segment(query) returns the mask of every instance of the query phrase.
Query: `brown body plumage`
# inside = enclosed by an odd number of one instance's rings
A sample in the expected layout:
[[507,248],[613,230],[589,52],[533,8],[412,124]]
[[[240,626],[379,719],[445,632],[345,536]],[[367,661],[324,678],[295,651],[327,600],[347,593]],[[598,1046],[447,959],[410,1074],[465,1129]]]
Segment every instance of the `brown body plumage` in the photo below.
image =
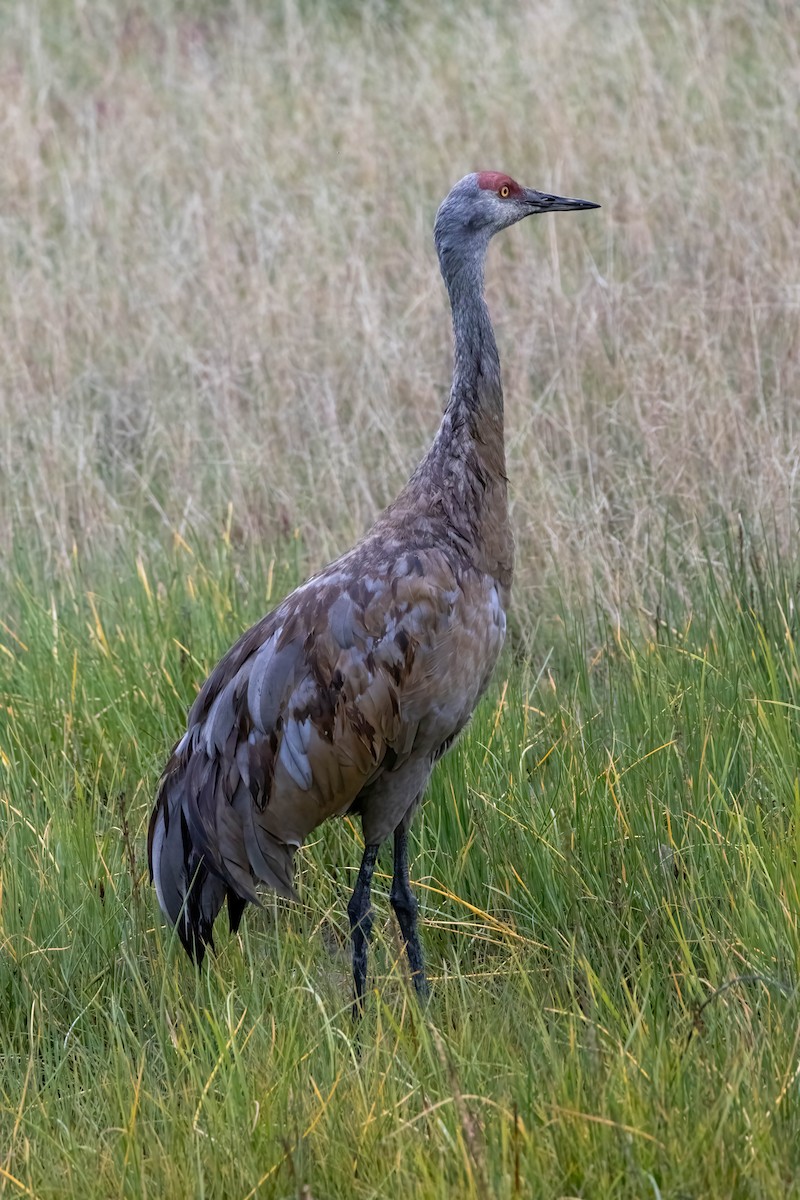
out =
[[416,905],[408,883],[406,831],[434,764],[464,727],[487,685],[503,645],[513,566],[513,543],[508,520],[501,383],[496,348],[482,293],[483,256],[491,233],[533,211],[595,206],[525,191],[502,175],[468,176],[453,189],[437,216],[437,246],[453,309],[456,350],[453,392],[435,441],[408,484],[357,546],[314,576],[241,637],[210,674],[189,713],[188,728],[166,766],[149,830],[148,855],[161,907],[177,927],[186,950],[200,961],[222,902],[227,898],[232,929],[237,927],[246,901],[255,901],[257,880],[291,897],[293,855],[314,828],[332,816],[359,813],[367,849],[350,906],[357,1007],[363,995],[371,914],[368,889],[379,845],[395,833],[395,874],[391,897],[406,942],[415,986],[426,989],[416,929]]

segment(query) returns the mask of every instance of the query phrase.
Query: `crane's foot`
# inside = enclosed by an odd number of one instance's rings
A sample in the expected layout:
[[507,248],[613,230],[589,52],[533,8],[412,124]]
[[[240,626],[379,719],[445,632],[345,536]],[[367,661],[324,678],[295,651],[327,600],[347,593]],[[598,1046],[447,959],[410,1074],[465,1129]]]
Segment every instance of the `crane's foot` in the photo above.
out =
[[394,869],[390,900],[397,919],[405,945],[412,982],[420,1002],[427,1001],[430,991],[425,973],[422,951],[419,939],[417,918],[418,910],[418,903],[411,889],[408,870],[407,831],[401,826],[395,831],[394,842]]
[[358,1022],[363,1014],[366,983],[368,948],[373,922],[373,912],[371,906],[371,883],[379,849],[378,845],[366,845],[355,888],[348,906],[348,910],[351,932],[354,991],[354,1000],[352,1013],[354,1022]]

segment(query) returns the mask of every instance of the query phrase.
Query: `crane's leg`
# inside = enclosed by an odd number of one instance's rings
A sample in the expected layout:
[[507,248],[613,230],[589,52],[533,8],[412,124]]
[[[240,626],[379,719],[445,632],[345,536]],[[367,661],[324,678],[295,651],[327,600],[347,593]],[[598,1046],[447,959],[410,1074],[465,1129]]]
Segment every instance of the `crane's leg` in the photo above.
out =
[[413,984],[420,1000],[426,1000],[429,994],[429,986],[425,975],[422,951],[420,945],[417,924],[418,903],[410,887],[408,864],[407,833],[406,827],[402,823],[394,832],[394,869],[390,899],[404,940]]
[[358,1020],[363,1012],[367,964],[367,954],[373,919],[370,896],[371,883],[379,848],[378,844],[367,844],[365,848],[355,888],[348,905],[348,913],[351,932],[354,990],[353,1019]]

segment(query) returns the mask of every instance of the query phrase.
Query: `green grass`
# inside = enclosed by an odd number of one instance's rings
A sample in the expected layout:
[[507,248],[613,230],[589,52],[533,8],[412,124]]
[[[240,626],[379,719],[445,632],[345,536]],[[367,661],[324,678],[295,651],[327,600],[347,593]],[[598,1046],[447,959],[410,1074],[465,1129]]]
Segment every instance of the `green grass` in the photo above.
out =
[[359,831],[347,821],[324,828],[300,856],[300,906],[271,902],[249,912],[237,939],[220,930],[218,954],[198,976],[162,924],[143,860],[143,837],[158,771],[198,681],[236,631],[292,583],[303,564],[295,543],[247,563],[226,539],[202,559],[181,541],[156,559],[85,569],[76,558],[62,581],[50,586],[21,560],[1,648],[3,807],[0,928],[0,1192],[15,1196],[426,1196],[800,1196],[798,911],[800,665],[794,575],[777,562],[743,564],[737,552],[697,580],[691,613],[665,601],[657,625],[607,628],[593,616],[591,640],[570,614],[537,669],[508,657],[467,735],[438,769],[415,833],[414,864],[434,999],[423,1014],[409,995],[389,914],[387,850],[376,881],[376,931],[369,1010],[358,1039],[351,1026],[345,906],[359,858]]

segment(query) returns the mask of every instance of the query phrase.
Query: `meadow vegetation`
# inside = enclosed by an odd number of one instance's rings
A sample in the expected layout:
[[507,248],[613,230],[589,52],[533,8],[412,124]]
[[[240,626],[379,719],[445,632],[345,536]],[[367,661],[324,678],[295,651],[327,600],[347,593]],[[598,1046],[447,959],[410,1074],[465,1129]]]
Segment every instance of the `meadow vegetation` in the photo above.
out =
[[[0,14],[0,1195],[279,1197],[733,1197],[800,1196],[800,826],[797,494],[800,20],[791,2],[742,0],[384,3],[18,0]],[[144,833],[159,770],[200,681],[235,635],[299,580],[349,544],[401,485],[433,433],[449,387],[450,330],[430,234],[435,207],[454,179],[474,167],[507,169],[524,183],[601,202],[601,212],[524,222],[491,248],[486,281],[503,363],[518,574],[507,654],[469,732],[440,766],[414,833],[413,866],[434,997],[425,1013],[411,999],[388,904],[388,851],[377,877],[373,993],[359,1038],[351,1027],[345,906],[360,856],[360,830],[348,821],[323,829],[298,858],[299,906],[266,899],[198,976],[163,925],[145,872]]]

